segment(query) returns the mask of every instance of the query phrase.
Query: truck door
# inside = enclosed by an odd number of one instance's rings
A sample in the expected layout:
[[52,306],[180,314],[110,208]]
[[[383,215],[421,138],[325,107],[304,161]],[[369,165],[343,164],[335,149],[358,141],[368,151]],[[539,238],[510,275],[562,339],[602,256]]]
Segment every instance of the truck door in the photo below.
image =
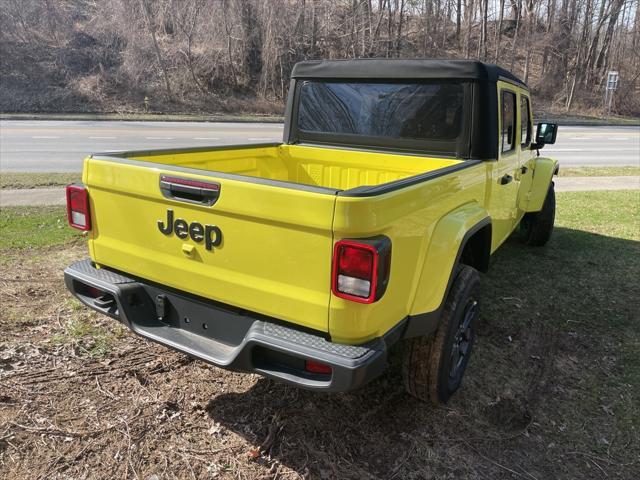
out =
[[492,218],[492,250],[496,249],[511,233],[515,221],[518,190],[517,172],[519,171],[519,146],[517,122],[517,94],[515,89],[505,82],[498,82],[499,136],[498,158],[496,162],[491,162],[491,181],[489,205],[488,209]]
[[519,152],[519,169],[517,173],[516,179],[518,183],[518,203],[515,221],[518,223],[524,214],[522,208],[527,204],[533,176],[533,161],[535,157],[535,152],[530,149],[532,138],[532,121],[531,108],[529,96],[522,91],[519,96],[519,124],[520,136],[519,141],[520,145]]

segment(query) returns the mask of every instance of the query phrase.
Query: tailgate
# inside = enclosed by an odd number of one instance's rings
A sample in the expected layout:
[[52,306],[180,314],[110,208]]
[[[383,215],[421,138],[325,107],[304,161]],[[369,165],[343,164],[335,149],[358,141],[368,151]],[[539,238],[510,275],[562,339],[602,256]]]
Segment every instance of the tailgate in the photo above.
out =
[[[323,192],[248,181],[183,169],[179,171],[159,165],[96,159],[85,159],[84,182],[89,190],[93,227],[88,241],[94,262],[176,289],[322,331],[327,331],[332,245],[331,230],[335,198],[331,191]],[[219,184],[219,190],[214,204],[210,206],[165,197],[160,188],[161,175],[182,179]],[[181,238],[168,225],[179,218],[193,229],[195,239],[186,232],[184,222],[178,227]],[[216,246],[218,230],[222,241]]]

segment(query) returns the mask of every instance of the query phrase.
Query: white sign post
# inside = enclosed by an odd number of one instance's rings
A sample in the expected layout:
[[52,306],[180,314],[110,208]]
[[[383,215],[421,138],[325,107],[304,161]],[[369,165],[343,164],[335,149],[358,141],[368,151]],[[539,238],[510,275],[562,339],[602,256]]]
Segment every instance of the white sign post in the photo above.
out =
[[607,80],[605,92],[604,107],[605,112],[605,116],[610,116],[612,107],[613,99],[614,94],[618,87],[619,74],[618,71],[609,71],[607,76]]

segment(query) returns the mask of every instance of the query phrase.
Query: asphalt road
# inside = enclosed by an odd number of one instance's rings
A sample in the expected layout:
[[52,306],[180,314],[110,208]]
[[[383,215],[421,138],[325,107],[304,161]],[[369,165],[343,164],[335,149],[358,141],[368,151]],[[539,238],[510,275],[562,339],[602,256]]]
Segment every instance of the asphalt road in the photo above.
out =
[[[268,123],[152,122],[88,121],[38,121],[0,121],[0,171],[50,171],[65,172],[82,170],[82,159],[89,153],[117,150],[184,147],[228,144],[257,143],[282,140],[282,124]],[[556,157],[563,166],[640,166],[640,127],[581,127],[561,126],[556,144],[545,148],[541,154]]]

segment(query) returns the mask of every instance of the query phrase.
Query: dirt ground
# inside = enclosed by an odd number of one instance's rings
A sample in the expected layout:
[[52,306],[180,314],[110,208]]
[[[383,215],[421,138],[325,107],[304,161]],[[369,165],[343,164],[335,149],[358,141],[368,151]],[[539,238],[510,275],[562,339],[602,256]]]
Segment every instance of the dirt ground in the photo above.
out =
[[[419,403],[403,392],[397,367],[358,392],[332,395],[306,392],[253,375],[223,371],[138,338],[111,319],[89,312],[67,294],[62,281],[62,267],[87,255],[82,245],[38,249],[27,255],[5,256],[0,263],[0,475],[3,479],[129,478],[340,479],[522,478],[536,480],[555,478],[635,478],[640,468],[639,389],[636,378],[623,368],[626,329],[637,324],[638,281],[628,281],[638,267],[619,265],[625,275],[608,273],[614,266],[595,257],[586,260],[572,253],[577,241],[589,242],[612,253],[638,253],[637,242],[622,241],[565,230],[557,232],[550,248],[533,252],[510,241],[494,258],[490,275],[482,277],[485,302],[474,353],[463,386],[446,408],[436,408]],[[585,278],[587,268],[598,270],[598,283]],[[610,334],[619,320],[620,335]],[[544,285],[533,281],[545,277]]]

